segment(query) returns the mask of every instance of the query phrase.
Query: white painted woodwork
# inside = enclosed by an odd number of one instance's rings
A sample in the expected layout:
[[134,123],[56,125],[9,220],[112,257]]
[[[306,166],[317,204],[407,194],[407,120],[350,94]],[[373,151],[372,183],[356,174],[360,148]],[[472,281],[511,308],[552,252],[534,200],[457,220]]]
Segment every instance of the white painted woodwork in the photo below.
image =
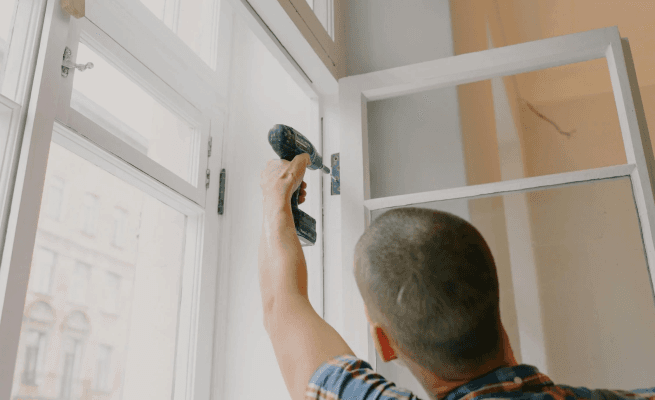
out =
[[[221,263],[217,320],[213,398],[224,399],[289,398],[269,337],[264,328],[262,302],[259,285],[258,248],[262,231],[263,209],[260,176],[268,161],[278,158],[267,140],[268,130],[276,123],[286,124],[298,130],[320,149],[318,107],[293,80],[241,18],[235,18],[235,25],[232,63],[230,110],[224,146],[226,179],[225,213],[221,218],[227,234],[221,242]],[[321,179],[326,180],[320,171],[306,170],[304,181],[308,184],[306,202],[299,207],[317,220],[317,240],[315,246],[303,247],[308,270],[310,303],[321,316],[320,305],[322,294],[314,289],[315,281],[322,280],[321,251]],[[257,385],[252,384],[252,376],[257,376]]]
[[[244,19],[267,47],[283,65],[288,63],[302,74],[310,84],[313,91],[321,95],[336,94],[338,89],[337,79],[344,75],[334,75],[323,60],[316,52],[308,40],[315,40],[312,35],[307,39],[279,1],[257,0],[225,0],[231,1],[237,14],[243,17]],[[298,76],[293,78],[298,82]],[[285,57],[287,61],[280,61]],[[304,88],[307,94],[311,94]]]
[[85,0],[61,0],[61,5],[62,9],[72,16],[79,19],[85,16]]
[[511,180],[492,183],[437,190],[419,193],[366,200],[364,204],[368,209],[373,210],[404,206],[420,203],[454,199],[479,197],[503,193],[519,192],[542,187],[556,187],[570,183],[583,182],[591,180],[630,176],[637,166],[633,164],[614,166],[556,174]]
[[32,88],[31,84],[35,73],[40,37],[45,12],[46,0],[36,0],[28,2],[19,2],[16,10],[9,52],[5,60],[5,68],[0,97],[4,96],[22,106],[20,113],[18,126],[9,132],[4,145],[2,163],[0,167],[0,243],[4,243],[7,230],[9,214],[9,207],[14,186],[22,135],[26,124],[28,109],[26,102]]
[[[287,12],[307,41],[312,47],[315,53],[320,57],[336,79],[342,76],[344,76],[342,72],[345,60],[339,56],[339,51],[338,42],[332,38],[329,32],[323,25],[316,14],[315,10],[310,7],[306,0],[277,0]],[[343,13],[340,7],[341,5],[339,0],[334,0],[334,10],[329,10],[327,17],[332,17],[338,19],[342,17]],[[334,32],[335,36],[343,36],[345,32]]]
[[[312,8],[306,0],[277,0],[285,7],[284,3],[290,4],[294,12],[298,14],[304,25],[310,31],[306,33],[303,31],[303,35],[310,33],[318,43],[320,47],[314,50],[318,53],[323,51],[327,57],[329,64],[333,66],[331,68],[340,62],[335,58],[338,51],[336,42],[331,36],[329,30],[325,28],[319,18],[318,12],[328,14],[324,17],[328,20],[328,25],[335,22],[329,20],[332,18],[340,18],[343,14],[338,0],[333,2],[334,10],[326,10],[329,6],[330,1],[311,0],[315,2]],[[302,30],[304,28],[298,27]]]
[[653,193],[655,186],[655,174],[652,147],[646,121],[631,53],[627,39],[621,39],[617,32],[611,37],[610,44],[606,54],[622,133],[627,162],[636,164],[636,168],[631,173],[632,188],[639,218],[642,236],[647,257],[651,281],[651,286],[655,291],[655,203]]
[[[266,47],[280,64],[284,67],[297,85],[302,89],[305,94],[311,98],[315,97],[318,90],[315,90],[315,83],[289,52],[287,48],[281,43],[279,38],[271,31],[269,27],[259,14],[253,8],[248,1],[242,0],[224,0],[225,3],[231,4],[235,13],[243,20],[257,37]],[[336,80],[332,81],[328,80],[326,84],[331,87],[327,92],[337,92],[337,87]]]
[[478,52],[464,54],[370,73],[343,78],[342,82],[357,86],[368,102],[443,87],[449,87],[489,79],[494,77],[511,75],[604,57],[613,33],[616,33],[616,28],[603,28],[597,30],[556,37]]
[[57,1],[49,1],[47,5],[37,60],[30,101],[17,170],[17,174],[12,201],[12,209],[9,216],[8,227],[0,269],[0,338],[0,352],[3,356],[0,365],[0,398],[10,398],[23,315],[23,311],[29,278],[29,267],[32,256],[42,195],[51,136],[54,122],[59,79],[61,75],[62,50],[64,47],[70,16],[64,13]]
[[[97,0],[88,0],[86,18],[95,25],[127,52],[137,57],[140,62],[203,113],[210,113],[217,108],[224,112],[226,108],[227,86],[226,65],[221,62],[219,71],[214,71],[173,32],[139,1],[117,0],[109,2]],[[227,49],[226,43],[222,41],[221,50]]]
[[[79,71],[69,73],[69,77],[63,80],[62,94],[58,98],[58,116],[59,120],[79,133],[131,164],[162,181],[170,184],[173,189],[199,204],[204,205],[205,189],[205,172],[207,168],[207,153],[209,134],[209,117],[203,115],[202,111],[192,105],[191,100],[183,97],[166,82],[156,75],[136,58],[85,18],[78,20],[71,20],[67,45],[71,50],[75,62],[79,63],[83,60],[76,60],[78,44],[81,41],[99,55],[106,59],[117,69],[181,119],[197,129],[196,139],[192,149],[194,155],[188,155],[197,159],[196,163],[191,163],[192,168],[186,180],[154,161],[131,146],[127,146],[116,136],[106,131],[94,122],[70,107],[74,77]],[[93,73],[92,69],[80,73]]]
[[[121,158],[139,170],[144,172],[158,180],[164,182],[174,190],[202,206],[205,206],[205,169],[202,169],[202,173],[197,173],[197,185],[195,186],[186,181],[160,164],[151,159],[131,146],[126,146],[124,142],[89,119],[75,110],[70,109],[66,125],[95,144]],[[208,120],[204,127],[206,133],[209,129]],[[202,160],[204,165],[207,161],[206,158]]]
[[19,130],[22,111],[21,105],[0,94],[0,193],[0,216],[2,216],[2,228],[6,228],[6,224],[5,219],[8,215],[11,190],[10,184],[12,175],[11,175],[15,153],[15,143],[19,134]]
[[29,93],[31,80],[34,74],[39,42],[39,32],[42,27],[46,4],[46,0],[36,0],[28,2],[18,2],[16,12],[9,49],[5,62],[1,94],[23,105]]
[[[343,323],[344,337],[358,357],[371,362],[368,331],[361,298],[352,275],[352,262],[355,244],[369,223],[369,211],[446,199],[469,198],[514,192],[630,175],[633,183],[633,191],[638,208],[652,278],[655,267],[653,252],[653,203],[651,177],[647,165],[642,143],[648,141],[648,131],[639,129],[632,96],[639,96],[631,92],[618,29],[614,27],[602,29],[420,63],[341,79],[339,85],[341,128],[341,152],[342,174],[341,181],[342,261]],[[368,145],[367,102],[443,87],[451,86],[599,58],[607,57],[611,73],[629,165],[617,166],[487,184],[375,199],[370,199],[370,183]]]

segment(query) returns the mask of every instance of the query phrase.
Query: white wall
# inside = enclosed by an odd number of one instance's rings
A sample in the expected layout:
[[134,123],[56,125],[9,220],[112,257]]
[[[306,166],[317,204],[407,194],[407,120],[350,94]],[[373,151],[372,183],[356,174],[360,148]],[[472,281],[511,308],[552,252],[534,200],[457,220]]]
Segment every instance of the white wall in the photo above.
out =
[[[223,237],[230,242],[224,245],[224,269],[220,274],[226,282],[219,282],[219,287],[228,292],[218,295],[225,303],[218,306],[227,310],[225,319],[217,321],[217,334],[226,338],[215,354],[220,357],[217,377],[224,370],[224,379],[215,381],[214,398],[237,399],[254,399],[265,398],[290,399],[275,357],[272,345],[264,328],[258,276],[257,255],[262,226],[262,195],[260,185],[260,174],[270,159],[278,158],[268,143],[268,130],[275,124],[280,123],[294,127],[314,143],[318,143],[317,129],[311,130],[313,103],[300,89],[241,19],[234,20],[233,64],[231,68],[230,109],[226,133],[224,156],[227,175],[226,184],[225,213],[222,218],[228,233]],[[319,173],[315,171],[307,171],[308,191]],[[320,266],[307,261],[310,278]],[[318,247],[304,249],[307,260]],[[319,201],[308,192],[307,202]]]

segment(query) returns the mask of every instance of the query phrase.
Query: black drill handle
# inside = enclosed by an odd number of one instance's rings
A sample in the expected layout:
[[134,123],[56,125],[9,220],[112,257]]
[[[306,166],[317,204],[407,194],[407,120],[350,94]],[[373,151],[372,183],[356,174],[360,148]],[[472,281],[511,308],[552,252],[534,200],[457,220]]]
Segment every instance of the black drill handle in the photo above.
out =
[[[312,164],[306,168],[312,170],[318,169],[323,167],[321,156],[316,151],[309,141],[302,135],[294,129],[286,125],[276,124],[269,132],[268,139],[274,151],[280,158],[291,162],[297,155],[305,153],[309,154]],[[297,234],[302,246],[310,246],[315,244],[316,238],[316,220],[298,208],[298,204],[301,187],[300,185],[297,190],[293,193],[291,200],[291,207]]]

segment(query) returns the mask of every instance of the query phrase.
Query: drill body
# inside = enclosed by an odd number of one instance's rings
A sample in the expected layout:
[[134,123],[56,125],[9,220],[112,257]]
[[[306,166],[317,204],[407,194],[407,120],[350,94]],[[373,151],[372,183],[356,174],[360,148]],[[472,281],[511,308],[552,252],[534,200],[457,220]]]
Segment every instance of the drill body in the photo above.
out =
[[[276,154],[281,158],[290,162],[299,154],[307,153],[310,157],[311,163],[307,168],[311,170],[321,169],[324,173],[330,173],[329,169],[323,165],[323,161],[321,156],[312,145],[307,138],[291,127],[285,125],[277,124],[268,132],[268,140]],[[300,186],[294,193],[291,199],[291,204],[293,216],[297,234],[302,246],[310,246],[315,244],[316,238],[316,220],[298,208],[298,200],[300,192]]]

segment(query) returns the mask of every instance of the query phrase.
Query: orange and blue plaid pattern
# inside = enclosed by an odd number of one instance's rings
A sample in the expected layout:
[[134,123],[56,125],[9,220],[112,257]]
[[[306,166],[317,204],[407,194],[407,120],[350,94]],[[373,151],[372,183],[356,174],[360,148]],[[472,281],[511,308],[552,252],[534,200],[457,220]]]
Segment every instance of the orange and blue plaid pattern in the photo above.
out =
[[[647,389],[624,390],[592,389],[554,384],[549,377],[539,372],[536,367],[525,364],[499,368],[482,377],[476,379],[449,392],[442,400],[468,400],[510,398],[525,400],[570,400],[581,398],[596,400],[655,399],[655,387]],[[322,364],[311,377],[306,392],[305,399],[329,400],[421,400],[408,390],[396,387],[394,383],[388,381],[372,369],[370,364],[351,355],[341,355],[333,358]]]

